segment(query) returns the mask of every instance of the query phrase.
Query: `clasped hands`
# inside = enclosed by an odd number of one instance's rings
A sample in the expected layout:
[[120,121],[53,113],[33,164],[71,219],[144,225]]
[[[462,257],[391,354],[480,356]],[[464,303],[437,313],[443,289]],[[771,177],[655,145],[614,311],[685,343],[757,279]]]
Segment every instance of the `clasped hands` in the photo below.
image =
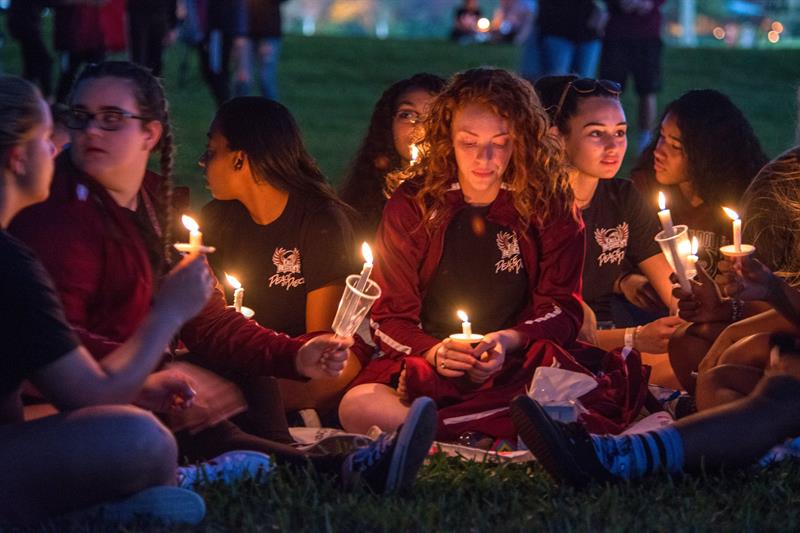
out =
[[480,384],[485,382],[502,368],[509,345],[508,341],[501,332],[494,332],[484,336],[482,340],[474,347],[468,343],[454,340],[449,338],[436,345],[427,352],[425,358],[428,363],[432,365],[439,374],[448,378],[457,378],[466,375],[473,383]]

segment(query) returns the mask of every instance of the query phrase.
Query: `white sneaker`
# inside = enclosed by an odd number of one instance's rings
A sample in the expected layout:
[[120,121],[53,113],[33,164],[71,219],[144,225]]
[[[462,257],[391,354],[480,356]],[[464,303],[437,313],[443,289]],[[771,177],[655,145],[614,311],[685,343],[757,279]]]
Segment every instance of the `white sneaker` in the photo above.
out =
[[243,450],[237,450],[222,454],[204,463],[183,467],[178,467],[177,472],[178,487],[190,489],[199,484],[220,481],[226,484],[230,484],[241,479],[258,479],[270,471],[271,464],[269,456],[259,452]]
[[182,488],[171,486],[156,486],[141,491],[121,500],[105,503],[94,507],[87,512],[99,512],[103,519],[108,522],[123,523],[131,522],[138,517],[148,517],[172,524],[181,524],[196,525],[201,522],[205,514],[205,504],[203,499],[195,492]]

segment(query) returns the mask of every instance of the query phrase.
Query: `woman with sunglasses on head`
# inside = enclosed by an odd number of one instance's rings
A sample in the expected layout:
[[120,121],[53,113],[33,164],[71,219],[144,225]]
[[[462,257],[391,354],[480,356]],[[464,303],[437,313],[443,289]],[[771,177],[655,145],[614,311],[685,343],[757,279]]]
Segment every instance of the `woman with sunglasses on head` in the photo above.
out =
[[[384,291],[372,309],[373,337],[385,356],[371,361],[342,400],[339,412],[343,426],[350,431],[364,432],[373,424],[390,430],[404,418],[408,401],[420,394],[430,395],[443,407],[456,410],[469,422],[439,428],[439,438],[452,439],[465,431],[478,431],[494,438],[513,438],[514,431],[507,417],[508,401],[528,383],[544,349],[554,344],[571,346],[583,320],[579,292],[584,243],[582,225],[574,210],[572,194],[558,144],[547,132],[548,120],[530,85],[515,75],[500,69],[480,68],[456,74],[432,103],[426,120],[419,175],[403,184],[387,203],[376,240],[377,252],[373,277]],[[467,311],[474,332],[485,334],[477,345],[448,338],[459,329],[458,308]]]
[[[128,338],[98,363],[70,328],[53,282],[31,249],[4,230],[18,212],[48,198],[53,168],[52,123],[48,107],[37,88],[17,77],[0,76],[0,164],[2,171],[0,193],[0,294],[10,304],[3,308],[0,332],[4,345],[0,368],[0,459],[3,480],[0,489],[0,524],[32,522],[113,500],[128,499],[104,505],[106,519],[132,519],[135,511],[168,520],[198,523],[205,509],[200,496],[176,487],[176,445],[169,431],[151,414],[127,405],[138,397],[140,405],[151,408],[191,404],[195,394],[185,377],[172,373],[151,373],[161,360],[163,351],[182,324],[202,309],[212,291],[212,280],[201,257],[186,258],[164,278],[156,301]],[[62,412],[25,422],[20,393],[23,380],[30,380],[44,397]],[[158,500],[170,500],[171,506],[158,505]]]
[[[614,324],[613,301],[615,290],[620,291],[633,303],[645,309],[665,310],[671,303],[670,267],[653,238],[660,231],[655,213],[642,200],[630,181],[614,178],[622,163],[627,147],[627,122],[619,97],[621,87],[616,82],[567,76],[541,78],[536,84],[536,89],[553,122],[555,132],[563,142],[571,167],[570,184],[586,225],[586,259],[583,272],[583,298],[595,314],[599,323]],[[663,317],[640,327],[623,329],[603,329],[596,332],[596,344],[607,349],[625,345],[643,352],[664,353],[670,337],[681,320],[676,317]],[[629,273],[638,268],[645,276]],[[631,282],[634,276],[642,279]]]
[[339,191],[341,198],[358,212],[355,224],[357,239],[371,241],[380,221],[386,199],[393,191],[413,159],[412,146],[421,133],[419,129],[431,101],[444,85],[444,79],[432,74],[421,73],[396,82],[385,91],[375,105],[366,135],[344,178]]
[[[349,210],[336,196],[305,147],[295,120],[282,104],[260,97],[239,97],[228,101],[220,107],[209,129],[207,149],[200,160],[213,200],[203,208],[202,224],[206,237],[218,250],[208,259],[219,279],[225,280],[225,273],[232,275],[246,288],[247,306],[255,311],[255,319],[264,326],[295,336],[309,332],[330,330],[344,286],[344,279],[357,268],[351,227],[346,215]],[[313,407],[322,412],[330,409],[344,387],[362,366],[353,355],[345,373],[335,380],[321,380],[306,384],[287,380],[281,382],[285,405],[289,412]]]

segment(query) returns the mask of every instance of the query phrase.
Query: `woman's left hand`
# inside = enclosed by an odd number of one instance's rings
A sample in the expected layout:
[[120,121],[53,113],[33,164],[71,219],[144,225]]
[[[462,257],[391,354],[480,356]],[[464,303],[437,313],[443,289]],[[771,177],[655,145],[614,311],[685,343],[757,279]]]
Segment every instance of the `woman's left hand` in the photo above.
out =
[[472,382],[480,384],[485,382],[502,369],[508,351],[517,348],[520,343],[519,334],[511,330],[503,330],[486,334],[482,340],[473,350],[473,354],[476,359],[474,366],[467,372]]

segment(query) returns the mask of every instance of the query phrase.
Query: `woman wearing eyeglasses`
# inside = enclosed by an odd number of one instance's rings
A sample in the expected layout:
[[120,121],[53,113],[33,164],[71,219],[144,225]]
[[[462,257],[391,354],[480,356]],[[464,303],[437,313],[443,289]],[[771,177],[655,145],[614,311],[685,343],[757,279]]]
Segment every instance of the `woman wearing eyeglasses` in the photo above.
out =
[[[670,268],[654,238],[659,230],[655,212],[647,206],[629,181],[614,178],[622,163],[627,147],[627,122],[619,97],[622,88],[616,82],[567,76],[541,78],[536,84],[536,89],[549,112],[557,135],[563,140],[571,167],[570,184],[586,225],[586,259],[584,264],[582,293],[585,302],[594,312],[600,325],[613,326],[615,319],[611,304],[615,292],[621,292],[633,303],[645,309],[665,310],[671,303]],[[665,317],[637,328],[596,330],[596,344],[607,349],[622,346],[629,346],[643,352],[663,353],[674,330],[681,321],[675,317]],[[630,271],[637,268],[644,274],[632,282]]]
[[407,168],[412,160],[411,146],[415,141],[415,132],[426,114],[427,106],[444,85],[444,80],[432,74],[421,73],[397,82],[384,91],[374,108],[367,133],[346,174],[339,192],[342,199],[356,210],[358,216],[354,222],[357,239],[372,241],[383,211],[386,199],[396,186],[396,173]]

